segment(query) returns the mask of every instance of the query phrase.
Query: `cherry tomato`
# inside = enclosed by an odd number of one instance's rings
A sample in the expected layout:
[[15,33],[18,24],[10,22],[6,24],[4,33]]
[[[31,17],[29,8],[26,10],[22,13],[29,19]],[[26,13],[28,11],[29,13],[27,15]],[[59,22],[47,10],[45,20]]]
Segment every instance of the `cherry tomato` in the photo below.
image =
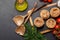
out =
[[52,33],[55,34],[58,32],[55,30],[53,30]]
[[59,40],[60,40],[60,34],[58,35],[56,35],[58,39]]
[[60,33],[57,35],[60,36]]
[[57,23],[60,23],[60,18],[57,18],[56,22],[57,20]]
[[60,39],[60,33],[55,36],[59,39]]
[[60,27],[59,25],[55,25],[54,29],[55,27],[55,29],[59,29]]
[[48,0],[49,3],[52,3],[52,0]]
[[47,2],[49,0],[44,0],[42,1]]
[[60,32],[58,35],[60,36]]

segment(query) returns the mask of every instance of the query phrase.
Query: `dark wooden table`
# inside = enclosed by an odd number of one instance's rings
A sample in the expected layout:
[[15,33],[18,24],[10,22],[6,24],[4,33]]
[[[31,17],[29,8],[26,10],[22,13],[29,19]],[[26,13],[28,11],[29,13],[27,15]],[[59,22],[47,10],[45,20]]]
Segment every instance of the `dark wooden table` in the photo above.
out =
[[[39,2],[39,0],[26,0],[28,1],[28,5],[29,5],[27,10],[23,12],[19,12],[14,8],[15,2],[15,0],[0,0],[0,40],[24,40],[23,37],[20,36],[15,33],[15,29],[17,26],[13,23],[12,18],[17,15],[22,15],[26,14],[27,11],[33,7],[34,2],[38,1],[37,2],[38,2],[38,7],[39,7],[45,3],[43,3]],[[56,40],[55,36],[50,33],[48,33],[44,35],[46,36],[48,40]],[[33,21],[38,15],[39,17],[39,12],[41,11],[38,11],[32,15]],[[45,25],[44,28],[38,30],[41,30],[39,31],[47,29],[47,27]],[[50,10],[51,6],[50,8],[47,8],[45,9]],[[57,0],[54,0],[55,3]]]

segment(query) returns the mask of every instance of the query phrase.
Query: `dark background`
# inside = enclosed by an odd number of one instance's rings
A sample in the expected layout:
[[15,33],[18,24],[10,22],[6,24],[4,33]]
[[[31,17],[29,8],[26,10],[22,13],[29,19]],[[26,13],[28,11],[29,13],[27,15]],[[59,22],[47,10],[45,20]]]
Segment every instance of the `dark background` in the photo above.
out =
[[[34,2],[38,1],[38,6],[39,7],[45,3],[43,3],[39,2],[39,0],[26,0],[28,1],[28,5],[29,5],[27,10],[23,12],[18,12],[14,7],[15,1],[17,0],[0,0],[0,40],[24,40],[22,36],[17,35],[15,32],[16,25],[13,23],[12,18],[17,15],[23,15],[27,13],[27,11],[33,7]],[[50,33],[48,33],[44,35],[46,36],[48,40],[56,40],[56,38],[54,37],[55,36]],[[33,21],[34,19],[35,18],[40,15],[39,14],[40,11],[39,11],[33,14]],[[41,30],[43,30],[47,29],[45,25],[43,29],[39,29]],[[49,10],[51,9],[49,8],[45,8]],[[53,0],[55,2],[58,0]]]

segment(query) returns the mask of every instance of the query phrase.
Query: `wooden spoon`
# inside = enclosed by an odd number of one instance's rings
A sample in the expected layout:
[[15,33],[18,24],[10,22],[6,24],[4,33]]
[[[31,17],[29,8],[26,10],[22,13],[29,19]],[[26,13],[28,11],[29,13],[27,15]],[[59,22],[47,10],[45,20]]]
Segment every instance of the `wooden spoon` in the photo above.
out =
[[18,34],[23,36],[25,32],[25,26],[23,25],[26,23],[33,12],[37,5],[35,2],[33,9],[32,7],[32,10],[29,10],[28,14],[29,14],[24,23],[24,24],[23,24],[16,28],[15,32]]
[[51,29],[47,29],[42,31],[39,33],[43,34],[53,31]]
[[14,23],[18,26],[22,26],[21,25],[24,21],[26,16],[27,18],[28,14],[27,14],[23,16],[22,15],[18,15],[13,18]]
[[25,31],[25,29],[24,25],[20,25],[22,26],[17,27],[15,30],[16,33],[20,35],[24,35]]
[[[60,9],[60,0],[59,0],[55,3],[49,4],[45,4],[40,8],[46,8],[57,5]],[[36,7],[35,12],[41,9],[39,8],[41,7],[37,8]]]
[[34,26],[32,19],[32,17],[29,18],[29,19],[31,26]]
[[[35,3],[33,8],[27,12],[27,14],[23,16],[22,15],[18,15],[13,18],[13,20],[17,26],[21,26],[21,25],[24,21],[25,20],[25,24],[28,21],[28,18],[30,17],[37,5],[37,3]],[[25,18],[27,19],[25,20]],[[28,17],[27,16],[28,16]],[[26,17],[27,17],[27,18]]]
[[60,0],[59,0],[55,3],[49,4],[44,7],[45,8],[57,5],[59,8],[60,6]]

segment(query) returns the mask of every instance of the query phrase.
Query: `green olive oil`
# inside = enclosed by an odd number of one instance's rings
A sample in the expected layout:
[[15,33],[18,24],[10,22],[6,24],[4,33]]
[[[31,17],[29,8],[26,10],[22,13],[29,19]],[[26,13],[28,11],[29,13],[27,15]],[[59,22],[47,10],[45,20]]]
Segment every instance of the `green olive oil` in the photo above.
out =
[[18,1],[16,0],[15,5],[16,10],[21,11],[23,11],[27,9],[28,8],[28,4],[26,0],[25,0],[22,2],[23,1],[19,2],[19,0]]

